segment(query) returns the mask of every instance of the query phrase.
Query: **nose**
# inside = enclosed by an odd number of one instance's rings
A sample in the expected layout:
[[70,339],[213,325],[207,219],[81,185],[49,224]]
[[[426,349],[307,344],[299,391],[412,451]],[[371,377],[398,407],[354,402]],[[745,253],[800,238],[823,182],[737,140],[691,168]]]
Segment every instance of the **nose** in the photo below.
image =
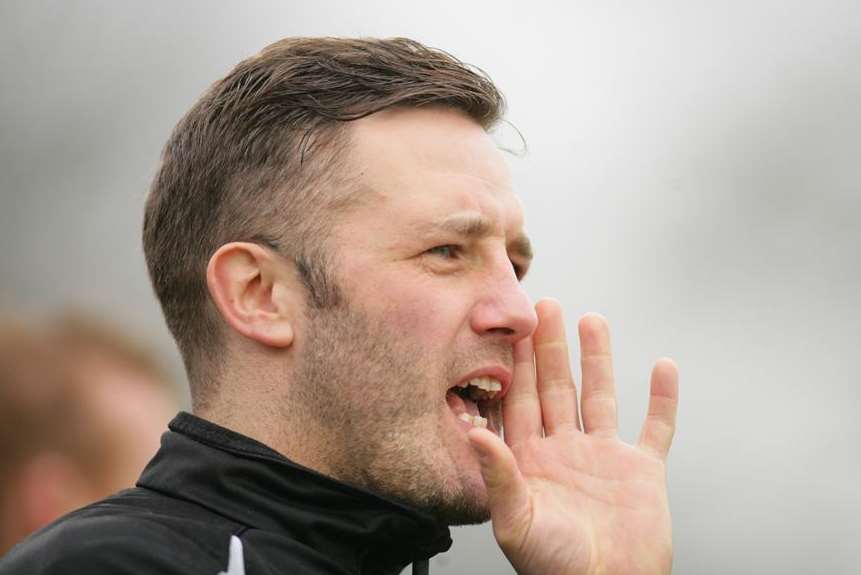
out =
[[506,264],[485,283],[481,286],[479,296],[471,317],[471,326],[474,332],[480,335],[497,335],[512,343],[531,335],[537,325],[537,317],[534,307],[506,258]]

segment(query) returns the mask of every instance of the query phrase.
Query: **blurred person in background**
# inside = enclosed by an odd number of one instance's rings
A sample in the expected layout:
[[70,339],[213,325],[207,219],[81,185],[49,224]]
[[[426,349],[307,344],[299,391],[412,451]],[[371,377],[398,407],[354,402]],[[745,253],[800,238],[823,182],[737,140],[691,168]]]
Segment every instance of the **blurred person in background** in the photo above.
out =
[[179,406],[176,391],[155,358],[123,332],[81,313],[69,313],[44,326],[10,319],[0,320],[0,556],[22,539],[70,511],[133,485],[143,468],[158,448],[160,434]]

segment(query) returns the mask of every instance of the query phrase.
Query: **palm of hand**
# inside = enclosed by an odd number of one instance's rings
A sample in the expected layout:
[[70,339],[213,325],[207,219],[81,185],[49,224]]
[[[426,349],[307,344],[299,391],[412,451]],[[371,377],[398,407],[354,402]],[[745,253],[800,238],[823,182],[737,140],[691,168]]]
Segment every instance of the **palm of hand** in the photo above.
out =
[[[670,518],[665,487],[665,466],[659,459],[613,438],[593,438],[577,430],[521,444],[513,452],[528,486],[531,497],[529,529],[520,544],[520,555],[526,559],[518,570],[527,573],[668,573],[671,560]],[[549,553],[554,562],[543,566],[541,556],[548,554],[542,547],[553,541],[558,541],[558,547]],[[566,566],[562,571],[555,570],[560,561]],[[558,533],[568,533],[568,537],[560,538]]]
[[577,411],[576,393],[569,371],[560,310],[553,302],[541,302],[538,307],[541,323],[534,337],[537,370],[532,369],[532,341],[521,342],[516,349],[515,381],[504,403],[505,443],[491,434],[476,430],[470,434],[482,462],[496,539],[519,574],[669,574],[672,560],[671,527],[666,491],[665,458],[672,437],[677,397],[676,366],[664,359],[653,370],[649,413],[638,446],[627,445],[616,437],[615,397],[606,324],[597,315],[583,319],[580,326],[583,361],[582,426]]

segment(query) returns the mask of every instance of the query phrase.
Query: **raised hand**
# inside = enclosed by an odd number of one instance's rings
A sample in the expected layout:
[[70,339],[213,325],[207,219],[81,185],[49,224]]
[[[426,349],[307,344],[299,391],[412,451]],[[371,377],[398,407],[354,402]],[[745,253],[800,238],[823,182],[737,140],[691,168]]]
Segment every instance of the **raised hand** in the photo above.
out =
[[494,533],[500,547],[520,575],[629,575],[670,573],[672,562],[671,522],[667,498],[665,462],[674,431],[678,397],[677,366],[669,359],[660,359],[653,368],[648,413],[637,445],[626,444],[617,437],[617,407],[607,321],[596,313],[584,316],[578,325],[581,347],[582,391],[579,404],[583,416],[581,425],[576,387],[571,373],[561,307],[554,300],[543,300],[536,305],[540,323],[532,337],[516,344],[514,382],[503,401],[504,441],[484,429],[472,429],[468,436],[479,457],[487,489]]

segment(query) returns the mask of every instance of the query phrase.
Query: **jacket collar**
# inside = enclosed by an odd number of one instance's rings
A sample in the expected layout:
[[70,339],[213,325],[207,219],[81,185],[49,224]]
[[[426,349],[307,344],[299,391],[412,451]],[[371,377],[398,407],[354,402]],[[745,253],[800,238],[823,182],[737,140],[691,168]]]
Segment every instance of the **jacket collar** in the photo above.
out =
[[426,559],[448,549],[451,544],[449,528],[428,514],[364,490],[344,484],[294,463],[268,447],[252,439],[182,411],[169,425],[170,432],[163,434],[161,448],[142,474],[137,486],[154,489],[193,502],[249,527],[281,533],[333,556],[345,565],[351,565],[361,573],[398,572],[410,562]]

